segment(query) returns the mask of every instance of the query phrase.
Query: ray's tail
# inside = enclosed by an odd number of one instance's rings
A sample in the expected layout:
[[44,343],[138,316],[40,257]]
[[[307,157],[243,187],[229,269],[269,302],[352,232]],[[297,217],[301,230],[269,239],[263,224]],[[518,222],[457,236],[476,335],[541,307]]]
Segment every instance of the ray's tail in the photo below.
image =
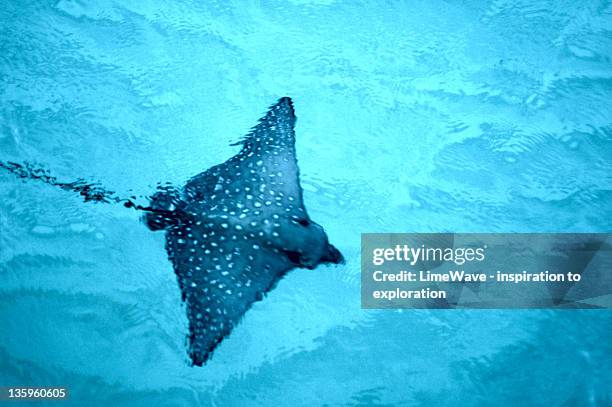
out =
[[27,162],[22,164],[11,162],[0,161],[0,168],[4,169],[25,180],[37,180],[66,191],[75,192],[82,196],[85,202],[92,202],[114,204],[120,204],[127,208],[132,208],[146,213],[145,221],[151,230],[158,230],[179,222],[185,218],[178,192],[171,184],[158,184],[156,193],[152,196],[139,196],[148,200],[151,204],[147,206],[136,203],[137,196],[131,196],[127,198],[117,196],[115,192],[107,189],[96,183],[92,183],[80,178],[71,182],[62,182],[50,174],[48,170],[33,165]]

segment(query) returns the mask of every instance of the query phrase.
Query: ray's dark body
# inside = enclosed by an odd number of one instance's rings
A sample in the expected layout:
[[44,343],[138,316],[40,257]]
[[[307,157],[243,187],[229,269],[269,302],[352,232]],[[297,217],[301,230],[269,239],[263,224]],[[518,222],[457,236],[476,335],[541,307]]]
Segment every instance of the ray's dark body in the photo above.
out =
[[146,222],[151,230],[166,229],[166,249],[178,279],[189,322],[189,355],[194,365],[203,365],[215,348],[232,329],[254,302],[260,300],[291,269],[297,267],[313,268],[322,263],[341,263],[343,259],[339,251],[329,243],[323,228],[310,219],[303,204],[295,148],[295,117],[291,99],[285,97],[278,101],[243,140],[241,151],[227,161],[211,168],[189,180],[183,189],[174,193],[158,193],[152,198],[151,207],[177,216],[167,216],[160,213],[146,214]]

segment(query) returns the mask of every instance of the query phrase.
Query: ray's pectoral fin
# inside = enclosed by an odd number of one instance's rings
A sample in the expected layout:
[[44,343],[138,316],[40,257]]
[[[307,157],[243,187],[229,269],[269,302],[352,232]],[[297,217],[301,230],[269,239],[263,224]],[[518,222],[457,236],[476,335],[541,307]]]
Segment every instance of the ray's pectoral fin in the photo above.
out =
[[[186,303],[189,323],[189,355],[194,365],[201,365],[207,361],[213,351],[238,323],[253,303],[262,299],[291,268],[298,267],[313,268],[322,263],[340,263],[344,261],[341,254],[328,240],[322,227],[311,221],[307,224],[279,218],[277,233],[269,233],[270,229],[265,226],[245,228],[231,219],[225,227],[217,218],[203,217],[200,220],[168,229],[167,248],[170,254],[178,277],[183,298]],[[202,241],[194,238],[194,232],[206,239]]]
[[231,331],[254,302],[261,300],[266,292],[270,290],[287,271],[295,266],[285,257],[277,254],[259,241],[240,238],[233,239],[221,233],[222,229],[210,223],[202,223],[202,227],[197,229],[201,236],[207,236],[203,242],[193,237],[195,223],[169,229],[167,237],[167,249],[174,266],[183,298],[186,304],[189,327],[189,355],[194,365],[201,365],[206,362],[215,348]]

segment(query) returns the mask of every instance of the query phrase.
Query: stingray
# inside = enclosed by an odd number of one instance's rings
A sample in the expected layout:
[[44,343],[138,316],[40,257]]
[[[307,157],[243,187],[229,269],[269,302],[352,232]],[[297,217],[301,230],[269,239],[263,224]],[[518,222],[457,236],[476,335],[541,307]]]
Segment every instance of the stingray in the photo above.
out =
[[210,357],[213,351],[239,322],[254,302],[261,300],[273,288],[286,273],[295,268],[313,268],[322,263],[337,264],[344,262],[341,252],[330,244],[324,229],[310,218],[304,205],[296,156],[294,127],[296,119],[290,97],[284,97],[271,107],[254,128],[236,144],[242,146],[241,150],[232,158],[193,177],[181,188],[163,187],[150,198],[149,206],[136,205],[131,199],[121,199],[97,186],[88,184],[81,180],[70,183],[61,183],[43,171],[13,163],[0,163],[5,168],[24,178],[36,178],[65,189],[79,192],[87,201],[122,202],[126,206],[145,211],[144,220],[150,230],[165,232],[165,247],[178,281],[189,324],[188,353],[192,363],[201,367]]

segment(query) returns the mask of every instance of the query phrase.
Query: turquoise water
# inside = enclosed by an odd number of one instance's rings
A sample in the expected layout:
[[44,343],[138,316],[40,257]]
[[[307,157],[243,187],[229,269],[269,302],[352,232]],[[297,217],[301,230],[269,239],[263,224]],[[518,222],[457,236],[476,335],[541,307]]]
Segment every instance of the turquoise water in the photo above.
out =
[[608,311],[370,311],[360,310],[359,254],[360,232],[555,232],[612,230],[612,6],[609,2],[473,1],[356,2],[295,0],[288,2],[177,2],[171,5],[154,1],[126,2],[4,2],[0,7],[0,160],[41,163],[60,179],[83,177],[107,186],[123,196],[150,194],[158,182],[182,183],[195,174],[234,155],[238,148],[228,145],[247,132],[271,103],[285,94],[293,98],[297,116],[297,151],[306,206],[347,258],[347,265],[291,272],[265,300],[256,304],[204,368],[189,367],[184,342],[187,324],[174,274],[163,247],[163,234],[148,231],[135,212],[109,205],[84,204],[78,197],[36,182],[22,183],[9,174],[0,173],[0,385],[62,385],[70,388],[71,400],[56,405],[228,406],[321,405],[487,406],[492,405],[559,406],[599,406],[612,404],[612,314]]

